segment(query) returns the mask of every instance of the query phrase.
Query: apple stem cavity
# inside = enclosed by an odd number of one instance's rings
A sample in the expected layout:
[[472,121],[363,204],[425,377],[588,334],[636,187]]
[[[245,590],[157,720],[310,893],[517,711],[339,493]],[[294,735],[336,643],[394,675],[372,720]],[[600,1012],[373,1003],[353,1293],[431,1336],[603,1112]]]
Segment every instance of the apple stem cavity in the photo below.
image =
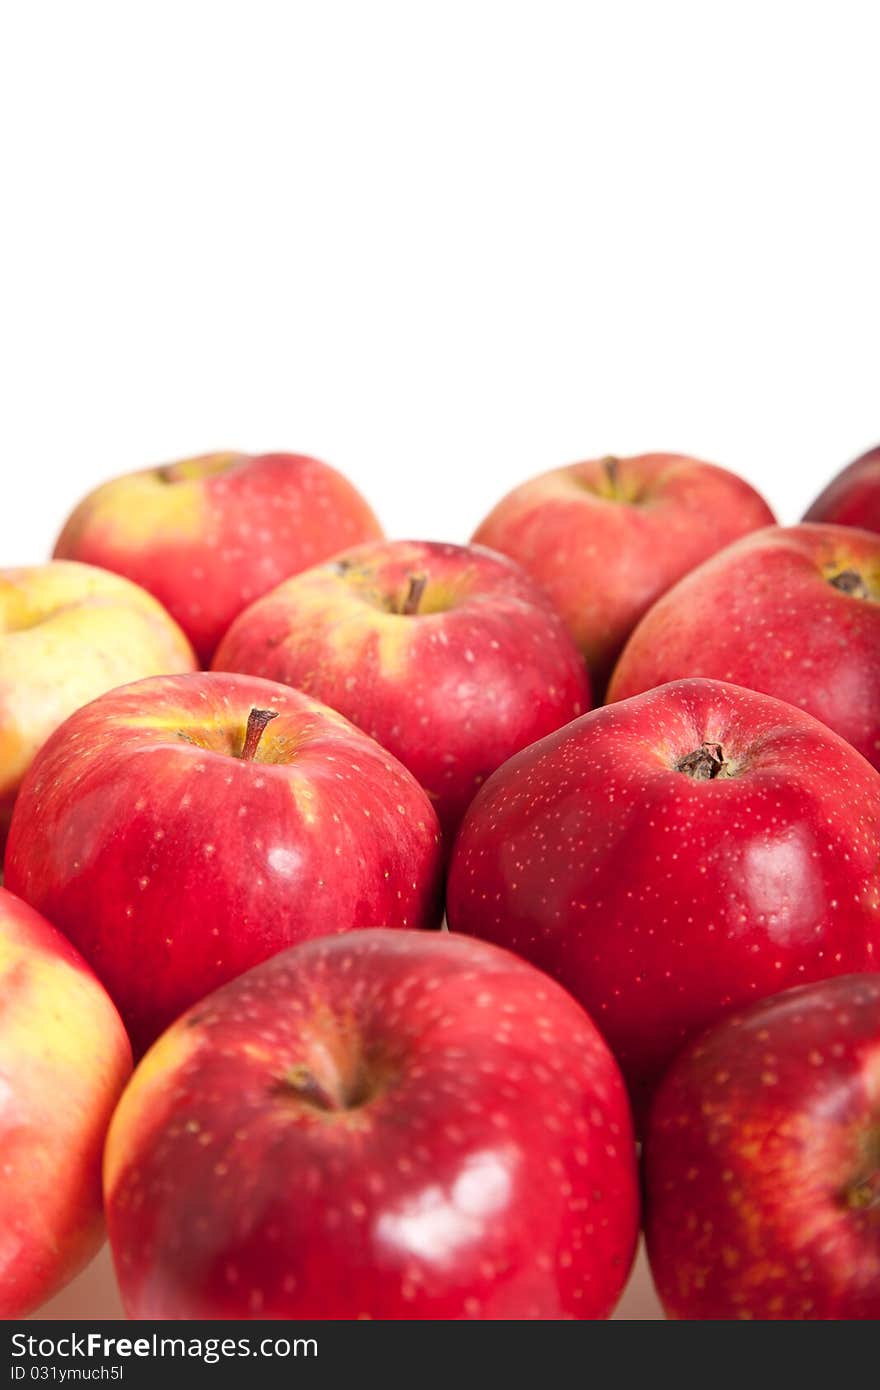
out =
[[700,747],[676,763],[676,770],[685,774],[697,781],[714,780],[720,777],[727,777],[731,775],[728,764],[724,757],[721,744],[714,742],[704,742]]
[[245,738],[240,756],[243,761],[253,761],[257,752],[264,730],[271,721],[278,717],[277,711],[255,707],[251,709],[247,722]]
[[829,582],[835,589],[847,595],[867,600],[869,596],[868,588],[862,575],[854,569],[845,569],[830,577]]
[[866,1178],[849,1188],[846,1195],[847,1206],[852,1210],[877,1212],[880,1216],[880,1168]]
[[426,573],[410,576],[408,591],[400,611],[402,615],[413,616],[418,614],[420,604],[424,594],[428,578]]
[[340,1087],[338,1091],[320,1082],[306,1064],[298,1064],[289,1069],[276,1083],[276,1091],[285,1095],[290,1095],[316,1109],[330,1113],[339,1113],[357,1108],[369,1098],[369,1089],[363,1076],[348,1088]]

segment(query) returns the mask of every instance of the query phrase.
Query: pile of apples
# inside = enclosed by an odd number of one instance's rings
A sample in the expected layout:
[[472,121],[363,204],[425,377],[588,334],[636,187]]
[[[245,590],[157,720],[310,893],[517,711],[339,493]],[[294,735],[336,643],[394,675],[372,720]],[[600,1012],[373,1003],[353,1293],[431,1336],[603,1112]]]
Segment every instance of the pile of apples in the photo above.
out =
[[504,497],[467,545],[385,540],[367,503],[336,470],[305,456],[217,454],[131,474],[98,488],[71,514],[49,563],[0,572],[0,835],[6,839],[0,931],[0,1316],[20,1317],[42,1303],[91,1258],[107,1227],[125,1309],[134,1318],[599,1318],[615,1308],[643,1226],[653,1275],[668,1315],[695,1318],[878,1318],[880,1307],[880,449],[843,471],[798,525],[784,528],[746,482],[719,467],[673,454],[603,459],[547,472]]

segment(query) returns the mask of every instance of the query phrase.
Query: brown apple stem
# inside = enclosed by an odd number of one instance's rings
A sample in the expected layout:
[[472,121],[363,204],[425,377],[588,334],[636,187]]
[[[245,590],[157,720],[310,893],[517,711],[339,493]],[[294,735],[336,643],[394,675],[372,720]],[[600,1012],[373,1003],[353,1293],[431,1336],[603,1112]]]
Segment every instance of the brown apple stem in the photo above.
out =
[[607,456],[602,461],[602,465],[611,491],[616,494],[618,490],[620,478],[619,471],[619,459],[614,456]]
[[420,574],[410,576],[408,592],[400,611],[402,615],[410,616],[418,614],[419,608],[427,583],[428,578],[427,574]]
[[729,775],[721,743],[704,742],[701,746],[676,764],[676,769],[698,781],[713,780],[717,777]]
[[264,730],[271,721],[278,717],[278,712],[270,709],[252,708],[248,717],[245,737],[240,756],[242,760],[249,761],[253,760],[257,752]]
[[830,585],[845,594],[865,599],[869,597],[869,592],[866,584],[861,574],[853,569],[846,569],[829,578]]

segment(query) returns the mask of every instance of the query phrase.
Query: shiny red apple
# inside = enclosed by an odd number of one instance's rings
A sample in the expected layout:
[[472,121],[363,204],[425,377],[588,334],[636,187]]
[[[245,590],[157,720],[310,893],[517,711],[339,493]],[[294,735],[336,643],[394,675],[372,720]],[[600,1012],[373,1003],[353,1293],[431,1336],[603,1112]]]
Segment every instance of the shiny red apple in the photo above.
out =
[[209,663],[215,647],[232,620],[244,607],[283,579],[348,546],[380,536],[382,530],[366,502],[346,478],[325,463],[306,456],[283,453],[256,455],[231,452],[210,454],[128,474],[101,485],[81,501],[64,526],[53,553],[58,557],[81,560],[127,576],[156,596],[186,632],[204,665]]
[[340,711],[395,754],[429,792],[444,830],[451,836],[482,781],[511,754],[590,708],[589,683],[582,659],[548,599],[516,564],[481,547],[395,540],[359,547],[286,581],[240,615],[216,651],[215,669],[245,672],[292,684]]
[[583,1003],[615,1051],[639,1108],[682,1042],[734,1007],[812,978],[880,968],[880,774],[841,739],[802,710],[724,682],[684,680],[590,713],[512,758],[488,780],[468,811],[453,852],[446,907],[451,928],[507,945],[555,977]]
[[602,1318],[612,1310],[628,1275],[639,1226],[633,1135],[625,1090],[616,1065],[590,1020],[565,992],[530,966],[493,947],[448,935],[374,930],[308,942],[269,960],[202,1002],[162,1037],[141,1065],[115,1114],[105,1158],[105,1198],[114,1259],[126,1310],[135,1318],[436,1319]]
[[809,508],[804,517],[804,521],[832,523],[856,527],[880,533],[880,445],[865,453],[837,474]]
[[632,628],[651,604],[684,574],[731,541],[775,520],[766,503],[744,479],[714,465],[681,455],[658,453],[622,458],[603,458],[552,470],[517,487],[502,500],[476,530],[473,540],[502,552],[519,562],[548,593],[585,656],[596,691],[604,690],[614,662]]
[[842,526],[803,524],[797,527],[768,529],[739,541],[686,577],[651,609],[630,638],[611,681],[607,699],[616,701],[686,675],[728,680],[777,697],[807,710],[836,731],[876,765],[880,767],[880,535]]
[[880,976],[858,974],[787,991],[721,1023],[679,1056],[658,1092],[651,1114],[645,1153],[648,1252],[658,1291],[670,1316],[693,1319],[880,1319]]
[[441,866],[439,823],[425,793],[395,758],[333,711],[287,687],[249,677],[207,673],[145,680],[115,690],[79,710],[49,739],[25,778],[13,816],[5,863],[6,885],[50,918],[80,949],[116,1001],[136,1048],[141,1050],[187,1006],[268,955],[307,937],[380,923],[396,927],[438,926]]

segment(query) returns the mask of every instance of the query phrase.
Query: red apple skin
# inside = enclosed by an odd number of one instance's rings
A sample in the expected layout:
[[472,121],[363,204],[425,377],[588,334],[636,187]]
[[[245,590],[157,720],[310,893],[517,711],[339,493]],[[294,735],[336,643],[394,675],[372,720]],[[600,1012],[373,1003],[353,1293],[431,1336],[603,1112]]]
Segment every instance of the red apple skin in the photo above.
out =
[[55,546],[54,556],[84,561],[127,576],[155,595],[186,632],[203,664],[207,666],[222,635],[239,612],[286,577],[352,545],[382,536],[381,527],[364,499],[342,474],[316,458],[286,453],[256,455],[230,452],[210,454],[128,474],[102,485],[82,500],[67,521]]
[[[562,983],[587,1008],[622,1065],[639,1116],[661,1072],[685,1041],[733,1008],[809,979],[880,968],[880,775],[851,748],[813,718],[776,700],[718,682],[688,679],[591,713],[512,758],[487,781],[466,816],[452,856],[447,897],[449,927],[509,946]],[[677,765],[705,745],[719,745],[728,775],[699,781]]]
[[880,533],[880,445],[864,454],[839,473],[828,485],[806,512],[804,521],[845,525]]
[[[621,700],[655,686],[690,675],[725,680],[766,693],[807,710],[841,735],[875,765],[880,767],[880,536],[848,527],[804,524],[790,528],[774,528],[743,539],[684,579],[655,605],[632,635],[609,686],[608,701]],[[832,581],[846,582],[847,575],[860,582],[856,593],[837,588]]]
[[638,1231],[638,1199],[632,1126],[622,1077],[600,1036],[578,1005],[554,983],[506,952],[462,938],[378,929],[309,942],[273,958],[203,1002],[165,1034],[142,1063],[114,1118],[105,1156],[105,1193],[111,1244],[125,1307],[134,1318],[437,1319],[588,1319],[608,1316],[628,1276]]
[[[199,673],[137,682],[109,693],[74,714],[45,745],[24,781],[10,831],[5,865],[6,885],[50,918],[79,948],[117,1003],[138,1054],[186,1007],[260,960],[307,937],[376,924],[419,928],[439,926],[442,869],[439,825],[424,791],[392,756],[334,712],[290,688],[249,677]],[[250,709],[272,709],[278,716],[266,727],[253,762],[240,756]]]
[[131,1050],[121,1020],[105,991],[68,941],[35,911],[0,887],[0,1228],[0,1319],[24,1318],[66,1284],[95,1254],[104,1236],[101,1184],[101,1159],[110,1118],[131,1070]]
[[[397,540],[364,545],[289,580],[246,610],[234,623],[216,653],[215,669],[245,672],[290,684],[333,706],[396,755],[428,792],[449,839],[480,785],[508,756],[584,712],[590,705],[589,681],[582,659],[555,610],[526,574],[508,559],[479,547]],[[426,581],[415,613],[405,612],[412,585]]]
[[678,1057],[659,1090],[652,1110],[645,1152],[647,1244],[656,1287],[670,1317],[696,1319],[880,1319],[880,977],[858,974],[789,990],[721,1023]]
[[596,692],[603,691],[626,638],[652,603],[687,572],[739,536],[774,522],[773,514],[758,493],[741,478],[717,466],[677,454],[655,453],[617,459],[598,459],[553,470],[522,484],[504,498],[474,532],[473,540],[507,554],[520,563],[550,596],[586,659]]

